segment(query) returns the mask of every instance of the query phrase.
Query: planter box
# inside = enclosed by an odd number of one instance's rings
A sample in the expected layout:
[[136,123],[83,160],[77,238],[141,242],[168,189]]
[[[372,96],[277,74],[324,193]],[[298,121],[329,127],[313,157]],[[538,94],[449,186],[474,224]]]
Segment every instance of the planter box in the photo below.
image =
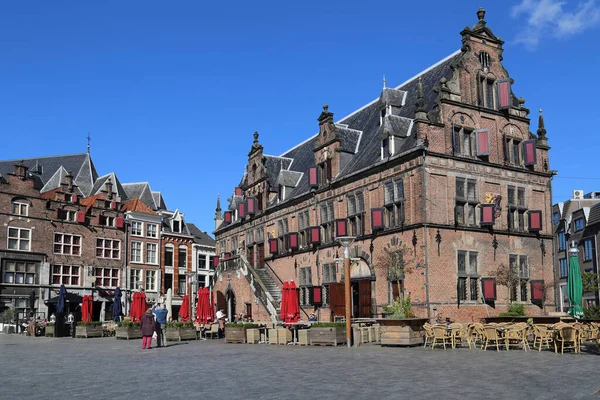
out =
[[430,320],[426,318],[407,318],[403,319],[380,319],[376,320],[382,325],[381,339],[381,346],[394,345],[402,345],[407,346],[422,345],[424,341],[424,333],[423,325]]
[[76,331],[75,333],[77,338],[87,338],[102,337],[103,335],[103,327],[101,326],[94,326],[89,325],[85,326],[78,326],[76,327]]
[[166,341],[172,341],[193,340],[197,340],[197,332],[195,326],[190,327],[181,327],[177,328],[173,327],[167,327],[165,337]]
[[225,343],[246,343],[246,328],[242,327],[225,327]]
[[310,345],[331,345],[336,346],[340,344],[344,344],[347,342],[346,338],[346,334],[345,327],[310,327]]
[[249,344],[255,344],[260,342],[260,330],[258,329],[254,328],[252,329],[247,329],[246,332],[246,337],[247,341],[245,341]]
[[277,329],[273,328],[269,329],[268,330],[268,343],[271,344],[278,344],[278,336]]
[[281,345],[285,345],[293,340],[292,332],[289,329],[285,328],[280,328],[278,329],[277,330],[277,343]]
[[55,328],[54,325],[50,326],[47,325],[45,328],[45,336],[48,337],[53,337],[54,335]]
[[298,337],[298,344],[301,345],[309,345],[310,343],[310,329],[300,329],[297,331]]
[[118,325],[115,329],[115,338],[118,339],[127,339],[125,340],[134,339],[138,339],[142,338],[141,332],[141,328],[139,326],[123,327],[118,327]]

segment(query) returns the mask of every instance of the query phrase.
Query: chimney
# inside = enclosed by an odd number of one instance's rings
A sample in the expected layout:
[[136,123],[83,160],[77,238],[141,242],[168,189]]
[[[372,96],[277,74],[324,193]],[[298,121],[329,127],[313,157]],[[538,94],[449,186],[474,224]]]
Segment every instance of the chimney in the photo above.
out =
[[105,186],[105,190],[108,194],[108,199],[112,199],[113,195],[113,185],[110,179],[110,178],[106,181]]
[[24,180],[28,178],[27,177],[28,167],[25,166],[23,160],[21,160],[20,164],[16,164],[14,165],[13,174],[19,177]]
[[66,175],[65,177],[65,181],[69,190],[69,191],[73,191],[73,176],[70,170]]

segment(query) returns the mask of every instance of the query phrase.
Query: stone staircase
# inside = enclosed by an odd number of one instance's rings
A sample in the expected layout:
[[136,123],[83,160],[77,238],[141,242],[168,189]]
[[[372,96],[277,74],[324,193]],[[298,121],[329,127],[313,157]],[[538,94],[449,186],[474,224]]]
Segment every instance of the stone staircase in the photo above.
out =
[[[281,303],[281,289],[277,282],[272,277],[266,269],[262,268],[263,269],[254,269],[255,273],[259,276],[261,280],[264,284],[267,290],[273,298],[273,300],[279,304]],[[279,307],[277,307],[277,308],[279,312]]]

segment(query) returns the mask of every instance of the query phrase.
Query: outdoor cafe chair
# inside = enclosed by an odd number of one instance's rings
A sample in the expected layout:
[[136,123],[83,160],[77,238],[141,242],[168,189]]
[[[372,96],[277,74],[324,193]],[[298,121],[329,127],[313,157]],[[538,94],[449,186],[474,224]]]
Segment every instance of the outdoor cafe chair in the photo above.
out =
[[468,327],[462,324],[458,323],[452,323],[449,327],[451,330],[452,346],[453,350],[457,345],[461,345],[466,342],[471,350],[471,339]]
[[538,352],[541,352],[542,346],[546,346],[546,348],[551,348],[550,342],[551,344],[553,341],[554,331],[546,325],[542,324],[537,324],[533,326],[534,341],[533,344],[534,348],[538,345]]
[[219,325],[216,323],[214,323],[210,325],[210,329],[205,331],[205,336],[207,337],[211,336],[209,337],[214,340],[215,334],[218,339],[219,329]]
[[500,346],[504,345],[506,348],[506,341],[499,330],[499,327],[495,324],[488,324],[484,325],[483,324],[484,340],[485,338],[483,350],[487,350],[487,347],[490,343],[496,346],[497,351],[499,351]]
[[433,334],[432,351],[436,344],[442,344],[446,351],[446,344],[452,345],[452,339],[447,329],[446,325],[433,325],[431,329],[432,329]]
[[483,326],[483,324],[479,323],[473,323],[469,325],[469,327],[471,331],[471,335],[472,339],[471,340],[475,349],[478,342],[481,346],[482,350],[483,349],[485,341],[485,336]]
[[566,324],[562,324],[557,328],[555,328],[555,337],[554,341],[555,353],[558,353],[558,343],[560,343],[561,350],[561,354],[564,354],[564,349],[573,349],[575,353],[579,353],[579,331],[572,325]]
[[428,343],[429,343],[431,346],[434,338],[432,327],[429,323],[425,323],[423,327],[425,332],[424,341],[424,346],[422,347],[426,347]]
[[506,343],[506,347],[509,351],[511,343],[518,347],[518,345],[522,347],[524,351],[529,351],[529,345],[527,341],[528,326],[516,325],[515,326],[507,329],[504,332]]

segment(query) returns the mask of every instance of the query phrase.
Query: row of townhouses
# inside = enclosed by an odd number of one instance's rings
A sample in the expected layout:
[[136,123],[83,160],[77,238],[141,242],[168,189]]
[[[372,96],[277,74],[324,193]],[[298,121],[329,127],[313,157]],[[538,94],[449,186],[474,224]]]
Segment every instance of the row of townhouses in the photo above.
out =
[[[317,120],[318,132],[279,156],[266,154],[256,132],[245,164],[245,172],[224,211],[217,209],[215,237],[220,260],[215,283],[216,303],[230,312],[252,314],[255,319],[278,319],[282,282],[293,280],[299,288],[302,319],[314,310],[322,321],[345,313],[344,280],[351,280],[353,317],[381,316],[383,307],[401,294],[409,294],[416,314],[423,317],[445,316],[460,321],[470,321],[507,310],[510,303],[523,303],[529,316],[555,310],[554,275],[551,250],[553,245],[551,179],[556,172],[550,166],[548,141],[541,111],[536,135],[530,125],[529,110],[512,88],[518,81],[503,67],[503,41],[486,25],[484,9],[478,10],[476,24],[460,31],[459,50],[396,87],[384,88],[379,97],[343,118],[335,119],[331,107],[325,105]],[[336,236],[355,236],[351,250],[352,263],[350,276],[343,276],[343,253]],[[501,278],[508,272],[519,279],[506,286]]]
[[49,316],[55,308],[51,299],[55,297],[61,284],[65,285],[68,292],[77,295],[93,294],[94,320],[110,319],[114,292],[117,287],[122,289],[124,312],[128,311],[132,292],[144,290],[150,303],[157,301],[168,289],[172,289],[175,318],[183,295],[191,290],[208,285],[213,274],[215,242],[209,235],[185,220],[183,212],[169,210],[160,192],[152,191],[148,183],[121,183],[114,172],[99,177],[89,153],[0,162],[0,220],[3,227],[0,231],[0,308],[12,307],[21,318],[33,310],[41,316]]

